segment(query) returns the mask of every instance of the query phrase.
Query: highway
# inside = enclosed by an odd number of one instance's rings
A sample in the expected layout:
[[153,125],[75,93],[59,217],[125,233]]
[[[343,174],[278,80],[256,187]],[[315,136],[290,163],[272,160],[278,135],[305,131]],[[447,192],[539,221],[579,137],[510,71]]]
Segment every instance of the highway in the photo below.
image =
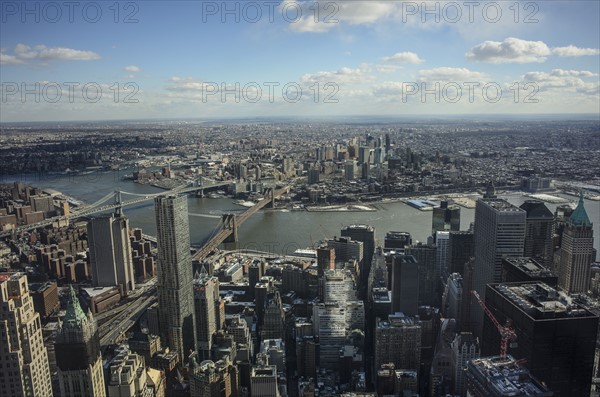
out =
[[153,280],[136,290],[133,300],[101,314],[97,315],[96,318],[99,324],[99,333],[101,346],[106,346],[117,343],[130,328],[133,327],[146,310],[149,307],[157,301],[156,284],[156,279]]

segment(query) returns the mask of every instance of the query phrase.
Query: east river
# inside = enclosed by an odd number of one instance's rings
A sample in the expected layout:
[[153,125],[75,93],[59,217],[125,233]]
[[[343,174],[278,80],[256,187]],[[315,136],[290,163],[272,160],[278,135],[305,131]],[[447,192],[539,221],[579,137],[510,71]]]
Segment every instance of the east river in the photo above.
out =
[[[280,253],[290,253],[299,248],[311,247],[321,239],[339,236],[342,226],[353,224],[368,224],[376,228],[376,240],[382,244],[386,231],[405,231],[410,232],[414,240],[425,241],[431,232],[432,213],[428,211],[420,211],[401,202],[392,202],[383,204],[376,204],[377,211],[366,212],[319,212],[276,210],[260,211],[243,224],[238,231],[239,241],[239,248],[243,248]],[[94,172],[88,175],[74,176],[59,175],[51,176],[24,175],[20,176],[3,176],[1,182],[10,183],[19,180],[36,187],[51,188],[89,204],[116,190],[139,194],[157,193],[164,190],[147,185],[138,184],[121,178],[127,171],[110,171],[108,172]],[[190,196],[188,200],[190,216],[190,235],[192,245],[200,245],[210,237],[220,222],[220,215],[232,211],[243,211],[245,208],[235,204],[235,200],[228,198],[213,199],[209,198],[199,198]],[[156,231],[152,199],[137,205],[124,208],[124,212],[129,219],[131,227],[141,227],[146,234],[155,235]],[[590,218],[594,224],[594,247],[600,251],[600,201],[585,200],[586,209]],[[461,207],[461,230],[467,229],[474,218],[474,209]],[[519,193],[499,195],[515,205],[520,205],[528,198]],[[550,193],[576,202],[577,198],[572,196]],[[546,203],[547,207],[554,212],[557,204]],[[129,196],[122,196],[126,201]]]

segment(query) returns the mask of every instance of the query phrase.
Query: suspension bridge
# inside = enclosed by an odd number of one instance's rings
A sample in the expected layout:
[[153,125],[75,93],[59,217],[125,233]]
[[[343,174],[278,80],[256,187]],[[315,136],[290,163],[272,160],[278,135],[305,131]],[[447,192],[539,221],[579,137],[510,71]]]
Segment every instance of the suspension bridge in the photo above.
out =
[[[143,194],[120,191],[113,191],[107,194],[92,204],[83,206],[73,210],[68,215],[64,215],[48,218],[40,222],[24,225],[20,225],[13,229],[0,232],[0,238],[18,234],[24,231],[29,231],[50,226],[54,224],[66,223],[98,213],[106,212],[116,209],[139,204],[145,201],[152,200],[156,197],[177,194],[185,194],[195,192],[199,192],[203,195],[204,191],[231,185],[232,181],[219,182],[205,177],[201,177],[196,181],[191,181],[187,183],[166,191],[155,193]],[[122,195],[132,196],[133,198],[126,200],[122,200]],[[197,216],[211,216],[202,214],[194,214]]]

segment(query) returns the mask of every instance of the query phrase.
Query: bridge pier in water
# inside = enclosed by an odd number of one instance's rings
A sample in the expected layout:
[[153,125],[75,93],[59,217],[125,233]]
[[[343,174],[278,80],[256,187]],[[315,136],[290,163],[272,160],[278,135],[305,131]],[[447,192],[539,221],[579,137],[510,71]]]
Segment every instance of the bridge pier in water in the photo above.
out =
[[231,234],[223,240],[223,243],[238,243],[238,230],[236,216],[233,214],[224,214],[223,217],[224,229],[231,230]]

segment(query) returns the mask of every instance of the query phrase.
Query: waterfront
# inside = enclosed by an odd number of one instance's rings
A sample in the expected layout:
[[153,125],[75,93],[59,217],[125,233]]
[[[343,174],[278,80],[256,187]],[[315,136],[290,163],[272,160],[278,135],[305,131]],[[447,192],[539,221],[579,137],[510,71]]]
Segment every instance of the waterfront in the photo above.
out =
[[[359,211],[323,212],[272,210],[261,211],[249,219],[238,231],[239,240],[239,248],[282,253],[290,253],[299,248],[311,247],[321,239],[339,236],[341,227],[345,225],[363,223],[375,226],[377,242],[382,244],[385,233],[392,230],[410,232],[414,240],[425,241],[430,233],[432,212],[428,211],[420,211],[400,201],[374,205],[377,211]],[[139,194],[162,192],[162,190],[148,185],[138,184],[121,178],[127,171],[96,172],[87,175],[73,176],[60,175],[48,176],[27,175],[17,176],[4,176],[2,182],[11,183],[17,180],[42,188],[50,188],[88,203],[92,203],[114,190],[119,190]],[[210,237],[219,223],[220,214],[230,212],[240,212],[244,209],[236,204],[237,200],[229,198],[214,199],[190,197],[188,200],[190,216],[190,238],[193,245],[200,245]],[[125,208],[124,212],[129,218],[132,227],[141,227],[146,234],[155,235],[156,231],[153,207],[154,203],[150,200],[141,204]],[[594,247],[600,251],[600,201],[586,200],[586,209],[594,225]],[[474,209],[461,207],[461,229],[465,230],[474,219]],[[500,195],[515,205],[519,205],[528,198],[519,193]],[[564,194],[554,194],[574,202],[577,198]],[[552,212],[558,204],[545,203]]]

